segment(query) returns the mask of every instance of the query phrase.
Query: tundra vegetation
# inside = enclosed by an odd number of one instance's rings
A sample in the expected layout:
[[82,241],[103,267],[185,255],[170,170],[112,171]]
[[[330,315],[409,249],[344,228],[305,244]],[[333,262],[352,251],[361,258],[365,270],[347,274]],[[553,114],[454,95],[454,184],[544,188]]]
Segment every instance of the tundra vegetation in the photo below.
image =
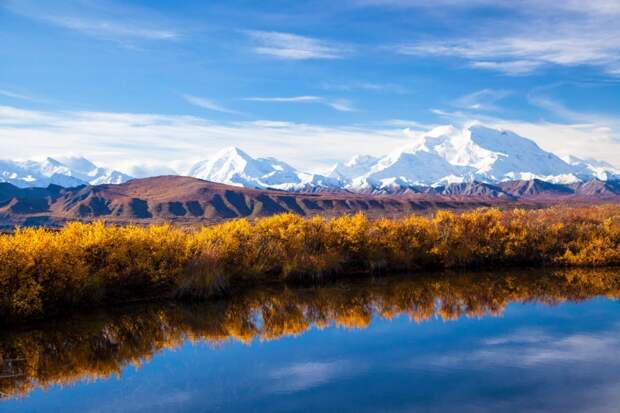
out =
[[330,219],[318,217],[308,218],[286,214],[251,221],[239,219],[193,230],[166,225],[148,226],[114,226],[99,222],[88,224],[72,222],[59,231],[36,228],[17,229],[14,233],[0,235],[0,321],[10,321],[44,316],[76,307],[157,297],[199,298],[228,291],[231,286],[287,280],[313,280],[348,275],[405,271],[413,275],[420,270],[470,268],[489,269],[520,266],[611,266],[620,264],[620,205],[573,207],[556,207],[538,210],[513,210],[481,209],[458,214],[439,210],[432,218],[414,215],[401,219],[367,219],[364,215],[344,216]]

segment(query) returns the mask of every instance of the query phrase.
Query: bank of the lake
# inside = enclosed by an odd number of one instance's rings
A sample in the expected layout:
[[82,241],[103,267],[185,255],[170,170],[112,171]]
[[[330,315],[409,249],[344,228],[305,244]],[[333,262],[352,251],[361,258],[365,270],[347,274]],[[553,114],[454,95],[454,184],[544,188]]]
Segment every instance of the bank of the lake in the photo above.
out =
[[484,209],[457,214],[441,210],[432,217],[412,216],[402,219],[368,219],[362,215],[346,216],[332,219],[303,217],[287,214],[251,221],[240,219],[196,230],[188,230],[167,225],[143,227],[72,223],[57,231],[28,228],[0,236],[0,317],[4,323],[68,313],[80,308],[155,298],[199,299],[229,292],[234,286],[278,282],[306,282],[354,275],[358,276],[407,271],[414,278],[419,271],[468,268],[493,269],[508,267],[598,267],[620,265],[620,205],[575,208],[557,207],[539,210],[508,210]]

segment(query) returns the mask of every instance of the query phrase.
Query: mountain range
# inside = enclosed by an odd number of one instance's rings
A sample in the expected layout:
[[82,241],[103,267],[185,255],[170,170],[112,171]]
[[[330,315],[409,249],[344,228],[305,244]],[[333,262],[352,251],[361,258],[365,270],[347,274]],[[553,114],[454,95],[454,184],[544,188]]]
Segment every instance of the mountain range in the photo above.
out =
[[477,182],[455,183],[437,187],[418,187],[418,191],[405,191],[394,194],[364,194],[345,191],[315,193],[246,188],[216,183],[185,176],[162,176],[150,178],[133,179],[121,184],[85,185],[69,188],[53,185],[43,188],[20,188],[8,183],[0,183],[0,227],[11,228],[17,225],[33,225],[60,226],[69,221],[89,221],[101,219],[116,223],[144,223],[173,222],[182,224],[207,223],[241,217],[253,218],[286,212],[307,216],[313,215],[332,216],[362,212],[370,217],[400,217],[414,213],[429,213],[437,209],[462,210],[480,207],[543,207],[559,203],[584,204],[607,202],[620,202],[620,181],[606,181],[594,180],[569,184],[556,184],[538,180],[522,181],[509,181],[493,184]]
[[82,185],[94,185],[110,183],[122,183],[132,178],[128,175],[108,168],[99,167],[84,157],[71,157],[55,159],[49,157],[42,161],[22,161],[0,160],[0,182],[6,182],[22,188],[29,187],[46,187],[50,185],[56,185],[64,187],[74,187]]
[[[385,155],[369,154],[356,156],[347,162],[338,163],[323,174],[303,172],[280,160],[271,157],[254,158],[240,149],[232,147],[219,151],[207,159],[194,164],[184,175],[214,182],[254,189],[270,189],[301,192],[328,192],[339,191],[382,194],[425,191],[429,187],[444,187],[451,184],[477,183],[494,184],[509,181],[540,181],[556,184],[574,184],[593,180],[611,181],[620,179],[620,171],[605,162],[583,160],[572,156],[564,159],[542,149],[533,141],[512,132],[476,126],[459,129],[452,126],[443,126],[431,130],[415,138],[408,144]],[[83,157],[60,158],[41,161],[0,161],[0,182],[7,182],[19,187],[45,187],[50,184],[69,187],[127,182],[131,176],[118,171],[98,166]]]

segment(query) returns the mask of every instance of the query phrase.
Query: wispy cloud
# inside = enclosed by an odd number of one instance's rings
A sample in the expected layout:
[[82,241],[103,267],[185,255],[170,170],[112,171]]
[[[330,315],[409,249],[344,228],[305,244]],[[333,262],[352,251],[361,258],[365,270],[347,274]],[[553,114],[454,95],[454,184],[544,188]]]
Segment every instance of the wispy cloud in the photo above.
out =
[[44,112],[22,109],[10,106],[0,106],[0,126],[5,125],[18,127],[28,125],[35,127],[39,125],[45,125],[56,120],[57,116]]
[[256,44],[254,51],[259,54],[269,55],[277,58],[295,60],[322,59],[339,59],[344,57],[350,53],[350,48],[342,45],[313,38],[289,33],[266,31],[248,31],[247,33]]
[[353,91],[358,90],[379,93],[388,93],[405,94],[409,91],[404,87],[397,84],[389,83],[363,82],[327,82],[320,85],[324,90],[347,91]]
[[268,392],[287,393],[301,391],[321,386],[335,380],[340,380],[344,377],[353,376],[359,374],[367,369],[366,365],[347,360],[336,360],[327,362],[317,361],[294,363],[281,368],[272,370],[268,374],[268,378],[272,380],[268,388]]
[[31,19],[78,32],[97,38],[119,41],[144,40],[172,40],[180,37],[179,31],[166,26],[161,16],[156,15],[147,9],[112,3],[87,2],[71,0],[63,2],[54,1],[44,2],[29,0],[8,0],[2,5],[14,13]]
[[45,20],[65,28],[74,30],[97,37],[123,37],[138,38],[156,40],[171,40],[180,37],[178,33],[172,30],[160,29],[136,26],[132,24],[126,24],[105,20],[94,20],[75,17],[55,16],[48,16]]
[[0,145],[3,149],[2,157],[14,159],[28,159],[44,156],[61,156],[71,153],[79,153],[96,162],[126,172],[135,164],[144,164],[153,167],[164,164],[178,170],[221,149],[232,145],[241,147],[256,156],[272,156],[286,161],[303,170],[320,170],[358,154],[361,148],[371,153],[382,154],[393,148],[403,145],[410,140],[401,128],[379,125],[375,127],[346,125],[338,126],[324,126],[312,124],[266,120],[231,122],[214,121],[201,117],[194,116],[107,112],[67,111],[62,112],[25,110],[9,106],[0,106]]
[[9,99],[22,101],[27,102],[46,104],[58,102],[54,100],[44,97],[39,96],[26,91],[20,90],[10,89],[4,88],[0,88],[0,97],[10,98]]
[[[615,23],[620,16],[620,7],[616,1],[596,0],[589,2],[568,1],[564,2],[527,0],[503,3],[482,1],[466,2],[443,0],[440,5],[445,8],[460,7],[487,7],[508,9],[515,17],[509,21],[496,19],[481,23],[475,30],[449,38],[434,38],[402,43],[393,48],[396,52],[406,55],[460,58],[473,68],[497,71],[510,75],[525,75],[550,66],[569,66],[588,65],[601,68],[610,74],[620,74],[620,27]],[[390,3],[421,7],[420,2],[395,1]]]
[[566,0],[562,1],[550,0],[521,0],[509,2],[499,2],[496,0],[437,0],[430,2],[423,0],[350,0],[354,5],[365,7],[373,7],[416,8],[435,9],[439,8],[450,9],[467,9],[482,8],[520,10],[525,13],[539,13],[545,10],[553,14],[559,12],[571,12],[583,14],[605,15],[616,14],[620,14],[620,4],[613,0],[591,0],[587,1],[577,0]]
[[414,120],[404,119],[388,119],[390,120],[381,121],[380,123],[387,126],[391,126],[395,127],[425,131],[436,128],[441,124],[425,123]]
[[195,96],[186,94],[181,95],[187,102],[191,104],[199,107],[205,109],[218,112],[230,114],[235,114],[239,115],[241,112],[225,107],[221,105],[210,99]]
[[282,103],[316,103],[324,105],[338,111],[347,112],[351,112],[356,110],[352,103],[345,99],[331,99],[319,96],[310,96],[306,95],[304,96],[282,97],[250,97],[243,99],[248,101]]
[[262,102],[290,103],[297,103],[318,102],[322,100],[322,98],[317,96],[295,96],[293,97],[252,97],[244,98],[244,100]]
[[[456,377],[476,377],[474,392],[471,386],[455,386],[456,390],[447,392],[442,390],[428,395],[437,411],[479,412],[482,405],[485,411],[520,412],[615,412],[618,406],[620,391],[618,380],[620,337],[617,332],[617,325],[589,325],[581,331],[567,310],[554,320],[553,326],[546,326],[538,320],[529,325],[521,318],[511,317],[515,328],[484,337],[479,341],[468,339],[433,353],[426,352],[419,356],[414,356],[409,363],[401,361],[399,367],[408,366],[417,373],[430,371],[438,375],[452,375]],[[567,397],[566,386],[567,372],[570,372],[571,385],[581,390]],[[410,406],[406,411],[424,411],[427,403]],[[507,392],[503,390],[517,388],[524,390],[516,392]],[[463,404],[465,398],[469,403]]]
[[15,99],[30,101],[34,101],[37,99],[33,97],[25,94],[24,94],[5,89],[0,89],[0,96],[3,96]]
[[590,65],[601,66],[611,72],[620,68],[620,31],[611,34],[604,32],[578,33],[572,30],[560,30],[554,33],[531,35],[527,34],[510,36],[501,38],[479,39],[466,39],[450,41],[435,41],[401,45],[396,48],[396,52],[407,55],[457,57],[469,60],[471,67],[498,71],[512,75],[528,74],[546,65],[562,65],[566,66],[583,65]]
[[544,62],[532,60],[514,60],[510,61],[473,61],[470,65],[475,68],[497,71],[510,75],[523,75],[531,73],[544,65]]
[[475,351],[465,354],[455,354],[439,357],[431,362],[444,366],[451,365],[468,366],[477,365],[481,368],[488,368],[488,364],[499,365],[506,365],[518,367],[531,367],[537,365],[545,365],[565,363],[581,363],[608,362],[612,355],[617,354],[620,341],[618,335],[610,331],[600,335],[580,334],[557,336],[538,330],[534,330],[530,335],[525,331],[525,336],[513,333],[506,336],[493,337],[484,341]]
[[511,92],[507,90],[483,89],[458,98],[454,102],[455,106],[465,109],[472,110],[497,111],[500,109],[496,105],[497,102],[509,96]]
[[356,111],[356,109],[350,101],[345,99],[339,99],[335,100],[327,100],[325,104],[338,111],[347,112],[351,112]]

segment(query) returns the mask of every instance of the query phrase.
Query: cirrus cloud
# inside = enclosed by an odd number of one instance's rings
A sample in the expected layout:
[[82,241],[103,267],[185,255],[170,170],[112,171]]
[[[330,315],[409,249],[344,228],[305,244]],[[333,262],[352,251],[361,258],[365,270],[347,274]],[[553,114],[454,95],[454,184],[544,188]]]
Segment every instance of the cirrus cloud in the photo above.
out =
[[318,103],[329,107],[337,111],[346,112],[352,112],[356,110],[351,102],[345,99],[331,99],[319,96],[304,95],[306,96],[278,97],[250,97],[243,99],[248,101],[280,103]]
[[254,50],[256,53],[282,59],[295,60],[324,59],[339,59],[344,57],[350,53],[350,48],[346,46],[309,37],[289,33],[270,31],[248,31],[247,33],[256,44]]

